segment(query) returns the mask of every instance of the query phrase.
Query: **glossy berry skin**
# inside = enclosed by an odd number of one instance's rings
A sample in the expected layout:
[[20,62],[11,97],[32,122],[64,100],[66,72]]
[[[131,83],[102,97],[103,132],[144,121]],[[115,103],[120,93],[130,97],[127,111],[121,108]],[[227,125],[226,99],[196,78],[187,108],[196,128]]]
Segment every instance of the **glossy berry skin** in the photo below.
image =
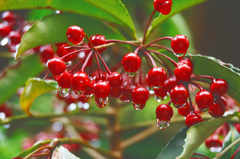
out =
[[132,99],[133,103],[138,104],[145,104],[149,98],[149,92],[146,88],[142,87],[137,87],[132,91],[131,96],[132,94]]
[[188,128],[189,128],[193,125],[197,124],[201,122],[203,122],[203,120],[199,114],[197,113],[191,112],[186,116],[185,123]]
[[15,14],[13,12],[9,11],[6,11],[2,13],[2,18],[4,21],[11,22],[15,20],[16,18]]
[[110,92],[111,89],[109,84],[105,81],[101,81],[102,80],[98,81],[98,82],[94,84],[93,89],[93,90],[95,97],[100,98],[104,98],[109,96]]
[[83,41],[84,37],[84,33],[83,29],[78,26],[70,26],[67,30],[66,35],[68,40],[72,43],[76,45],[81,44]]
[[213,97],[212,95],[209,91],[203,90],[199,92],[198,92],[195,97],[195,102],[196,102],[199,109],[199,110],[204,111],[206,111],[213,103],[214,98]]
[[171,41],[171,46],[174,52],[177,53],[186,53],[189,47],[189,41],[187,37],[183,35],[176,35]]
[[171,76],[171,77],[166,80],[165,79],[164,86],[166,91],[169,92],[178,84],[178,81],[176,77],[175,76]]
[[16,31],[11,31],[9,34],[9,38],[11,42],[11,44],[19,44],[21,41],[21,36],[20,32]]
[[122,60],[122,66],[123,66],[125,71],[128,72],[137,72],[141,65],[141,59],[137,54],[133,53],[129,53],[125,55]]
[[42,62],[47,63],[47,61],[53,58],[54,56],[54,51],[51,45],[43,45],[45,46],[41,46],[39,49],[41,60]]
[[70,88],[71,86],[71,76],[72,76],[70,72],[68,71],[66,71],[64,72],[58,76],[57,75],[56,79],[60,87],[65,88]]
[[92,96],[93,94],[93,86],[95,82],[94,80],[90,79],[89,78],[89,82],[85,90],[84,95],[88,96]]
[[181,60],[178,62],[178,65],[185,64],[189,66],[192,70],[194,70],[194,66],[191,60],[187,58],[185,58]]
[[64,61],[57,57],[55,57],[53,58],[49,60],[48,59],[47,66],[48,68],[51,73],[56,76],[56,75],[60,75],[62,73],[66,70],[66,66],[64,62]]
[[206,139],[205,142],[206,147],[209,148],[209,149],[213,147],[216,148],[222,147],[222,143],[224,142],[220,141],[220,140],[219,136],[216,134],[215,134],[211,136]]
[[220,117],[222,117],[224,115],[225,111],[225,107],[222,103],[218,102],[217,104],[217,102],[215,103],[209,107],[208,111],[211,116],[215,118]]
[[154,0],[154,6],[155,10],[163,14],[164,15],[166,15],[170,13],[171,11],[172,4],[172,0]]
[[155,95],[159,97],[164,98],[167,94],[167,92],[164,86],[163,86],[158,89],[154,89]]
[[176,107],[180,107],[186,103],[187,101],[187,97],[188,99],[189,94],[186,88],[182,85],[178,86],[176,86],[171,90],[170,95],[171,99],[173,103]]
[[163,68],[159,67],[155,67],[151,69],[148,73],[148,83],[150,87],[157,88],[161,87],[164,83],[167,77],[166,71]]
[[79,93],[83,93],[86,89],[88,85],[89,81],[88,75],[84,72],[80,71],[78,72],[77,72],[72,75],[71,82],[72,86],[74,91],[78,93],[79,91]]
[[221,96],[221,95],[226,94],[229,88],[229,86],[227,82],[228,81],[226,81],[222,79],[214,79],[212,82],[211,86],[210,84],[210,90],[213,94]]
[[[73,49],[71,48],[68,49],[64,47],[66,47],[71,46],[67,44],[63,44],[59,46],[56,53],[58,57],[62,57],[76,50]],[[70,61],[77,57],[78,54],[77,53],[72,55],[64,57],[64,59],[62,59],[66,62]]]
[[122,75],[116,72],[112,72],[107,78],[108,81],[110,86],[112,87],[110,88],[117,88],[121,87],[122,83],[123,83],[123,79]]
[[[90,40],[93,45],[93,46],[97,46],[106,44],[106,41],[105,36],[97,34],[98,35],[92,35],[90,38]],[[103,52],[106,48],[103,48],[101,49],[98,50],[99,53]],[[88,46],[91,47],[91,46],[88,42]]]
[[185,81],[187,82],[188,81],[191,79],[192,71],[191,67],[189,67],[189,66],[185,64],[181,64],[177,66],[174,71],[174,74],[178,80]]
[[186,104],[187,105],[182,106],[184,107],[178,108],[178,111],[179,115],[186,116],[189,114],[191,109],[190,110],[190,105],[188,101]]
[[159,105],[156,109],[156,118],[160,120],[166,121],[170,121],[170,119],[171,119],[173,115],[173,111],[172,107],[168,106],[170,105],[164,104]]
[[12,30],[12,28],[10,26],[0,23],[0,37],[6,37]]

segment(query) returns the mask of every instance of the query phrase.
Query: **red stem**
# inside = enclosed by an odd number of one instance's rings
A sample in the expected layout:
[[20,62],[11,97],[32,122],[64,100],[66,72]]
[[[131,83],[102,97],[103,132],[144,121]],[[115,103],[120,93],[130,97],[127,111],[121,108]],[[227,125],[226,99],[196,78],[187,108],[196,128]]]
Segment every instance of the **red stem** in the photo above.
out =
[[137,45],[137,44],[126,41],[118,40],[106,40],[107,43],[116,42],[117,43],[121,43],[128,44],[139,47],[139,45]]
[[79,61],[70,71],[72,73],[76,68],[79,64],[81,64],[88,55],[86,55],[82,58],[83,59]]
[[86,66],[93,52],[92,50],[87,57],[87,58],[84,63],[82,67],[81,71],[84,72]]
[[214,77],[205,75],[200,75],[192,78],[207,78],[212,80],[216,79]]
[[111,74],[111,71],[110,70],[101,56],[98,51],[96,53],[99,57],[102,62],[108,73],[109,74]]
[[147,45],[145,46],[148,47],[152,44],[158,41],[165,40],[172,40],[172,37],[164,37],[157,39],[151,42]]
[[139,83],[142,87],[142,66],[141,64],[139,71]]
[[121,66],[122,62],[121,60],[120,62],[111,69],[111,72],[114,72]]
[[91,49],[81,49],[79,50],[78,50],[71,52],[66,55],[65,55],[62,57],[60,58],[63,60],[65,60],[63,59],[74,54],[78,53],[82,51],[89,51]]
[[188,83],[187,89],[189,96],[189,101],[191,112],[194,112],[194,108],[192,104],[191,97],[189,89],[189,85]]
[[151,62],[153,66],[153,67],[157,67],[157,66],[155,62],[151,56],[147,51],[145,51],[143,52],[147,55]]
[[[157,47],[165,49],[173,53],[174,53],[174,51],[167,47],[161,45],[157,45],[153,44],[151,45],[150,46],[151,47]],[[148,47],[149,47],[149,46],[148,46]]]
[[174,60],[167,56],[163,54],[153,50],[147,50],[148,52],[152,52],[160,55],[166,58],[173,63],[176,68],[177,66],[177,64]]
[[234,158],[239,151],[240,151],[240,146],[234,153],[231,157],[230,159],[234,159]]
[[169,77],[173,75],[173,73],[171,69],[166,63],[160,56],[161,55],[157,55],[157,56],[162,62],[164,67],[167,69]]
[[133,52],[136,54],[138,53],[139,49],[141,49],[141,47],[137,47],[139,48],[135,48],[137,49]]
[[192,81],[190,83],[196,86],[201,90],[199,91],[203,91],[204,89],[202,86],[197,83],[196,83]]
[[146,27],[144,33],[142,44],[145,44],[147,31],[149,27],[150,23],[151,22],[154,15],[156,11],[155,9],[154,9],[150,17]]
[[95,52],[95,57],[97,62],[98,70],[98,76],[99,78],[97,79],[102,80],[101,75],[101,71],[99,62],[97,54]]
[[170,106],[172,101],[171,99],[170,99],[167,104],[168,105]]

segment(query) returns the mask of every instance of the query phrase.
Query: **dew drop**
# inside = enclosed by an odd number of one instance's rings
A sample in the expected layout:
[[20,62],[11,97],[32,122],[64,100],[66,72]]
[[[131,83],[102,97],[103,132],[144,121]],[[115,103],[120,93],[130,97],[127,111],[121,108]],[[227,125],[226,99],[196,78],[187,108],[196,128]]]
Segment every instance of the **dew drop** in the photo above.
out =
[[174,107],[179,108],[181,108],[187,104],[185,103],[183,104],[173,103]]
[[5,37],[7,38],[3,38],[0,43],[1,46],[4,46],[8,44],[9,42],[9,38]]
[[65,64],[67,67],[72,65],[72,62],[70,61],[66,62],[65,63]]
[[135,75],[139,72],[126,72],[126,71],[124,72],[128,75],[126,76],[132,77],[137,76]]
[[210,108],[201,109],[197,108],[201,111],[204,112],[208,110]]
[[148,86],[147,85],[147,90],[148,90],[150,94],[155,94],[155,92],[153,88]]
[[177,57],[184,57],[186,53],[175,53],[173,54]]
[[156,123],[157,127],[161,129],[165,129],[169,127],[170,123],[170,121],[167,121],[156,119]]
[[65,97],[69,95],[70,89],[66,88],[59,87],[58,90],[58,95],[61,97]]
[[142,104],[139,104],[133,103],[133,106],[135,110],[141,110],[145,107],[146,103]]
[[166,98],[167,100],[167,96],[163,97],[161,97],[155,96],[156,101],[160,103],[161,102],[165,100]]
[[83,91],[75,91],[76,94],[79,95],[85,92]]
[[108,102],[108,97],[100,98],[95,97],[95,101],[96,105],[100,108],[102,108],[106,106]]

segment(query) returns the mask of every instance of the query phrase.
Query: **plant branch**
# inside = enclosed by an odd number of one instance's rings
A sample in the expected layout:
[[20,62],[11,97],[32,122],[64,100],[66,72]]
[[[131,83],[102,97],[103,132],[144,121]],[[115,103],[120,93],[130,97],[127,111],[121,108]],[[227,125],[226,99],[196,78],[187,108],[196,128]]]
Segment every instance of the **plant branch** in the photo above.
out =
[[154,9],[150,17],[146,27],[144,33],[142,44],[145,44],[147,31],[151,22],[153,17],[156,12],[156,10]]

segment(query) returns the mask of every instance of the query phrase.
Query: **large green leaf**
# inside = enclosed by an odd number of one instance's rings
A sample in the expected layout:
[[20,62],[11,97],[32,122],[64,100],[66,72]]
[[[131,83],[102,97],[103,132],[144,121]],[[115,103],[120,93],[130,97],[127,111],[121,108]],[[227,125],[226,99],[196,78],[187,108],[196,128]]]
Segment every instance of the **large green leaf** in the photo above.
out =
[[186,159],[190,158],[193,154],[204,141],[220,126],[227,121],[236,116],[239,117],[239,112],[235,112],[233,113],[223,117],[214,119],[200,123],[191,127],[187,132],[187,136],[185,140],[185,143],[183,147],[183,151],[179,157],[177,158],[180,159]]
[[[238,132],[234,126],[232,124],[230,127],[230,130],[224,140],[223,147],[223,149],[221,150],[223,150],[227,147],[233,142],[239,138],[240,136]],[[228,158],[233,155],[240,146],[240,143],[238,143],[238,144],[234,146],[221,157],[221,158],[225,159],[223,158]],[[235,159],[240,158],[240,153],[236,153],[238,154],[234,157],[237,158]]]
[[6,69],[4,74],[0,79],[0,92],[2,92],[0,96],[0,104],[4,102],[9,98],[15,93],[16,93],[17,89],[24,85],[28,78],[31,77],[38,75],[39,73],[43,71],[44,67],[41,63],[38,55],[33,55],[25,58],[20,61],[16,61],[16,63]]
[[183,150],[184,140],[186,137],[186,133],[188,129],[185,127],[183,128],[179,131],[179,132],[175,134],[165,147],[160,151],[162,152],[158,155],[157,159],[173,159],[177,157],[177,156],[181,154],[182,150]]
[[148,38],[151,35],[158,26],[171,17],[176,14],[191,7],[206,1],[208,0],[176,0],[174,1],[173,1],[172,5],[172,9],[170,13],[171,14],[165,15],[161,15],[159,12],[159,16],[155,19],[154,20],[148,29],[147,36]]
[[38,8],[44,9],[48,9],[59,10],[63,11],[72,12],[83,15],[99,19],[100,20],[112,23],[121,26],[127,30],[132,36],[135,36],[135,29],[132,21],[127,10],[120,0],[65,0],[6,0],[8,1],[2,0],[4,1],[0,1],[0,7],[1,5],[0,11],[8,10],[25,9],[40,9]]
[[17,53],[16,58],[18,57],[26,51],[37,46],[43,45],[46,44],[51,44],[63,42],[67,41],[66,35],[66,31],[69,26],[73,25],[77,25],[81,26],[88,35],[96,34],[100,34],[105,35],[107,39],[119,39],[121,40],[125,38],[119,33],[115,30],[109,27],[101,22],[88,18],[79,15],[63,13],[64,14],[56,14],[48,16],[45,17],[35,23],[23,36]]
[[30,109],[34,100],[40,95],[47,92],[54,90],[56,90],[58,86],[57,82],[53,80],[44,80],[37,78],[30,78],[26,83],[26,85],[22,94],[20,98],[20,104],[24,112],[31,114],[30,111]]

